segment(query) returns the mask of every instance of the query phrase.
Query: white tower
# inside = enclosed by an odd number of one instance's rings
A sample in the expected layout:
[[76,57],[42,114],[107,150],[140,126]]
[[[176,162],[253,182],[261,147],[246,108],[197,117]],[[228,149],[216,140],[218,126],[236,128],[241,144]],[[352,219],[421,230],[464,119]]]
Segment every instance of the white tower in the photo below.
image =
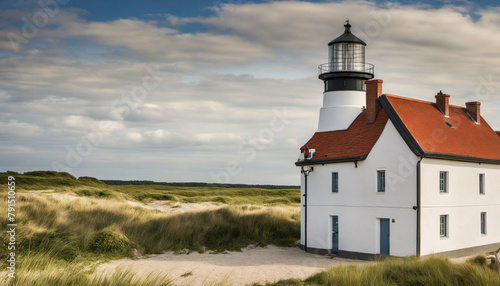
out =
[[343,34],[329,43],[329,62],[319,66],[319,78],[324,81],[323,107],[320,110],[320,114],[318,128],[318,132],[347,129],[354,120],[362,111],[366,101],[365,88],[365,81],[374,78],[374,65],[365,63],[365,49],[366,43],[351,33],[349,21],[347,20],[344,26],[345,30]]

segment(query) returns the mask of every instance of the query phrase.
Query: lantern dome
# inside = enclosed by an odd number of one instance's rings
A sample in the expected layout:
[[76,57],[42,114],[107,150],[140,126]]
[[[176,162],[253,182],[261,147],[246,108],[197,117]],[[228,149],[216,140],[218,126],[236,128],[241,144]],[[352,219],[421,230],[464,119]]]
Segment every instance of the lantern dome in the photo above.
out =
[[365,49],[366,43],[351,33],[351,26],[347,20],[344,26],[345,30],[343,34],[328,43],[329,58],[328,62],[319,66],[319,78],[325,82],[325,92],[339,90],[352,90],[365,91],[365,86],[364,81],[374,78],[374,65],[365,62]]
[[349,20],[347,20],[345,26],[344,24],[345,29],[344,34],[343,34],[335,39],[328,43],[328,46],[330,46],[337,43],[358,43],[363,45],[366,46],[366,43],[351,33],[351,25],[349,24]]

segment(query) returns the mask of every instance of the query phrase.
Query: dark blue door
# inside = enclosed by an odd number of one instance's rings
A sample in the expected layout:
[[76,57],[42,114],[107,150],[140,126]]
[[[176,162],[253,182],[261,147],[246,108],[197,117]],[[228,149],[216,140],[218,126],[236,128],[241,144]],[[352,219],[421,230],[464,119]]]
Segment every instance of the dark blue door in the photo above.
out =
[[338,253],[338,248],[339,250],[338,243],[338,216],[332,216],[332,253]]
[[388,219],[380,219],[380,254],[386,255],[389,256],[390,254],[390,220]]

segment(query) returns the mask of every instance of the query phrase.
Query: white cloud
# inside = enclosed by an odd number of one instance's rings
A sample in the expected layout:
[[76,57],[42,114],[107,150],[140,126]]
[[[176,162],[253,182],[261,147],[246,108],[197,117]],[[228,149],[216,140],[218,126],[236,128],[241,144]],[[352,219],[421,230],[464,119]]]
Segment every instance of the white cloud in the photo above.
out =
[[4,153],[5,154],[20,154],[33,153],[34,151],[33,149],[28,147],[22,146],[0,146],[0,154]]
[[[95,168],[98,176],[111,178],[100,174],[122,174],[129,179],[153,179],[167,181],[190,180],[211,180],[208,172],[225,168],[228,160],[236,160],[245,168],[232,182],[297,184],[299,178],[293,165],[298,149],[315,131],[322,100],[322,82],[317,79],[317,65],[327,61],[327,43],[342,33],[344,19],[349,18],[356,34],[367,42],[367,61],[375,64],[376,77],[384,80],[384,92],[432,101],[439,90],[452,94],[451,104],[463,105],[466,99],[477,98],[483,102],[482,108],[491,126],[500,126],[496,96],[500,90],[500,59],[497,55],[500,39],[494,36],[500,32],[500,9],[474,10],[474,18],[468,5],[450,6],[438,9],[423,5],[385,6],[366,1],[349,1],[322,3],[312,3],[293,1],[277,1],[260,4],[250,3],[231,6],[210,17],[183,18],[177,15],[168,15],[169,27],[157,22],[138,19],[119,19],[107,22],[92,22],[83,19],[81,11],[61,9],[60,17],[54,17],[53,25],[43,30],[16,55],[5,54],[0,60],[0,117],[2,138],[9,136],[17,143],[12,146],[24,146],[38,155],[29,158],[49,167],[54,157],[63,162],[67,146],[76,147],[85,135],[99,128],[100,124],[109,123],[102,142],[75,172],[80,172],[85,165],[90,176]],[[292,115],[283,131],[274,133],[272,138],[259,138],[259,131],[267,128],[276,111],[285,107]],[[149,73],[146,67],[160,65],[160,83],[142,98],[133,98],[130,91],[143,85],[143,80]],[[11,49],[5,41],[6,32],[17,29],[11,19],[0,25],[0,49]],[[265,146],[251,163],[239,148],[243,142],[246,149],[256,145]],[[29,136],[41,144],[28,145],[20,143],[22,136]],[[187,25],[201,25],[203,30],[185,32]],[[54,156],[40,156],[42,150],[52,150]],[[180,170],[170,170],[174,163]]]
[[12,119],[6,122],[0,122],[0,134],[3,137],[17,136],[24,137],[28,137],[35,136],[40,134],[43,129],[35,124],[28,123],[24,122],[20,122],[14,119]]

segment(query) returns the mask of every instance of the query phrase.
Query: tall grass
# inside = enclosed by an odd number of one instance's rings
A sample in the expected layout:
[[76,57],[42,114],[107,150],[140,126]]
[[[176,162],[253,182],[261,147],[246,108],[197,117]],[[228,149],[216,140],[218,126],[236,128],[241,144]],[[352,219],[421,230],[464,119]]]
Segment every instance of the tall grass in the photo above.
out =
[[142,202],[150,202],[156,200],[169,200],[174,202],[189,203],[211,202],[235,205],[236,204],[284,205],[292,205],[299,206],[300,202],[300,190],[294,189],[275,189],[241,188],[196,187],[153,186],[113,186],[115,191],[120,192]]
[[[359,266],[355,265],[344,265],[333,267],[315,274],[304,280],[292,279],[265,284],[269,286],[290,285],[337,285],[341,286],[368,285],[392,286],[405,285],[425,286],[434,285],[452,286],[459,285],[475,285],[479,286],[500,285],[500,278],[499,274],[486,267],[476,265],[469,263],[456,264],[451,262],[447,259],[435,257],[425,259],[411,258],[398,259],[396,258],[389,259],[370,265]],[[253,285],[262,285],[256,283]]]
[[[238,250],[250,244],[261,245],[273,244],[290,246],[295,244],[300,234],[299,210],[295,207],[286,206],[276,207],[251,206],[245,205],[231,206],[215,210],[174,214],[169,214],[140,207],[134,207],[125,201],[92,197],[80,197],[69,194],[57,193],[21,193],[17,194],[17,226],[16,236],[18,244],[16,250],[18,270],[17,279],[0,282],[0,285],[170,285],[170,281],[162,277],[148,277],[142,280],[134,276],[135,272],[122,269],[109,273],[94,273],[86,267],[94,262],[133,256],[132,249],[137,249],[144,254],[159,253],[170,250],[211,251]],[[1,235],[0,268],[4,267],[7,256],[7,236]],[[7,222],[5,216],[0,216],[0,232],[5,234]],[[0,195],[0,208],[6,209],[6,191]]]
[[[227,250],[238,250],[250,244],[263,245],[271,244],[291,246],[295,244],[300,235],[299,208],[283,206],[270,208],[259,206],[231,206],[215,210],[174,214],[168,214],[139,207],[133,207],[126,202],[88,197],[77,197],[66,194],[53,194],[19,193],[17,197],[18,205],[18,224],[17,235],[20,250],[25,252],[40,253],[52,252],[55,257],[69,262],[79,258],[92,257],[100,259],[109,259],[132,256],[131,248],[135,248],[146,254],[157,253],[170,250],[178,251],[184,249],[202,252],[206,250],[222,251]],[[1,231],[5,231],[6,222],[4,217],[1,217]],[[0,251],[2,258],[7,256],[5,244]],[[6,200],[3,194],[0,199],[4,205]],[[5,236],[3,242],[7,243]]]
[[299,206],[300,202],[300,190],[296,189],[274,189],[252,188],[198,187],[165,186],[161,185],[131,185],[125,186],[121,185],[113,186],[108,185],[94,178],[88,177],[80,177],[78,179],[67,173],[50,171],[35,171],[22,174],[12,172],[0,173],[0,182],[7,182],[7,177],[11,175],[15,176],[18,190],[53,190],[57,192],[70,192],[80,196],[115,199],[120,200],[135,200],[143,202],[151,202],[157,200],[168,200],[173,202],[190,203],[211,202],[229,204],[291,205]]
[[[56,259],[51,257],[51,252],[45,253],[28,253],[17,262],[18,267],[15,279],[8,278],[0,281],[0,285],[11,286],[24,286],[28,285],[47,286],[61,285],[84,286],[148,286],[152,285],[163,286],[173,285],[172,280],[168,278],[168,275],[149,275],[144,277],[131,269],[119,268],[106,272],[97,272],[94,267],[90,267],[86,262],[70,263]],[[6,278],[6,272],[0,274]]]

